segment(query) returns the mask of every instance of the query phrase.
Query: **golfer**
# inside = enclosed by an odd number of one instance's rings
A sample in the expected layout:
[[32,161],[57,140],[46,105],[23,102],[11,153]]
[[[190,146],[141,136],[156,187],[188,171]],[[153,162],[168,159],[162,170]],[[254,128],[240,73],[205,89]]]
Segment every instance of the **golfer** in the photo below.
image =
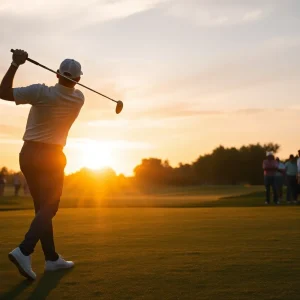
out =
[[47,86],[43,84],[35,84],[25,87],[13,88],[13,79],[19,67],[26,62],[28,55],[24,50],[15,50],[12,59],[12,63],[2,81],[0,88],[0,98],[4,100],[13,101],[18,105],[23,104],[30,104],[31,106],[23,139],[24,143],[19,156],[20,167],[26,179],[33,199],[35,210],[35,216],[23,240],[18,247],[9,253],[9,259],[15,264],[22,275],[31,280],[37,278],[31,267],[31,255],[34,251],[36,245],[40,240],[45,258],[45,271],[52,271],[74,267],[74,262],[64,260],[56,251],[54,242],[52,220],[58,209],[63,186],[64,170],[66,163],[66,158],[63,151],[70,128],[77,117],[84,103],[84,95],[78,90],[74,88],[76,84],[58,74],[63,74],[79,83],[82,74],[81,66],[77,61],[70,59],[63,60],[57,74],[58,82],[55,86]]

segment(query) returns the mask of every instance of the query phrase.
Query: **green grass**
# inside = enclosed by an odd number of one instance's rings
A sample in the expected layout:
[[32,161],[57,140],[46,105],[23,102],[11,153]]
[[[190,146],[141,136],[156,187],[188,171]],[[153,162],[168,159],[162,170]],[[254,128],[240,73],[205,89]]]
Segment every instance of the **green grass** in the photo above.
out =
[[37,282],[29,284],[20,277],[16,269],[7,259],[7,253],[21,241],[33,217],[32,200],[28,197],[14,197],[11,190],[5,191],[9,194],[0,200],[0,299],[121,299],[173,299],[244,300],[248,299],[293,300],[299,299],[300,290],[299,277],[300,268],[299,249],[300,207],[288,205],[265,207],[263,187],[207,187],[184,188],[153,188],[141,191],[129,190],[109,195],[99,194],[98,198],[92,191],[79,195],[75,192],[65,191],[61,201],[61,208],[54,220],[57,250],[68,259],[76,261],[76,266],[72,271],[43,274],[43,257],[39,244],[33,256],[33,266],[38,275]]
[[[93,191],[88,190],[80,193],[75,190],[65,189],[61,200],[60,207],[67,208],[108,207],[199,207],[244,206],[256,206],[264,204],[263,195],[263,187],[259,186],[199,186],[194,187],[154,187],[142,190],[130,189],[119,191],[112,193],[101,193],[101,190]],[[32,201],[30,197],[14,197],[12,188],[6,189],[6,197],[0,198],[0,210],[27,209],[33,207]],[[244,195],[251,195],[250,198],[244,197]]]
[[55,227],[57,247],[60,253],[76,262],[76,267],[68,272],[61,272],[43,275],[43,259],[39,244],[33,258],[33,266],[38,275],[37,281],[29,285],[24,282],[15,269],[7,259],[7,253],[19,243],[34,214],[30,210],[0,212],[0,235],[1,239],[0,256],[0,299],[88,299],[207,299],[211,300],[218,299],[242,300],[249,299],[277,299],[292,300],[299,299],[300,289],[299,279],[300,263],[299,257],[300,241],[299,237],[300,219],[300,207],[275,207],[249,208],[198,208],[194,209],[134,208],[60,209],[55,221]]

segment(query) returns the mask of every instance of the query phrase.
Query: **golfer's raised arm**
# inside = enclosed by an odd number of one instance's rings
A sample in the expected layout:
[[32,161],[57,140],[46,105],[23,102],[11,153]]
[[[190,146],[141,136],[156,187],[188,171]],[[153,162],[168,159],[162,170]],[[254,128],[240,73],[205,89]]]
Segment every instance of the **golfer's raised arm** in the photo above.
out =
[[4,100],[10,101],[14,101],[13,90],[12,88],[13,84],[13,80],[17,70],[19,66],[25,63],[28,56],[27,52],[26,52],[22,50],[16,50],[13,54],[13,61],[10,66],[8,70],[2,80],[0,87],[0,98]]

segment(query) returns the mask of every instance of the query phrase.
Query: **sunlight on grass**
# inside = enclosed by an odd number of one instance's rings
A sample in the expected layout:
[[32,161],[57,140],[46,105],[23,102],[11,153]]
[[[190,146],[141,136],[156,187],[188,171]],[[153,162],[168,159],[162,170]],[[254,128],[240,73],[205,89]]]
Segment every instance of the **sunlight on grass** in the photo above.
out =
[[25,287],[19,285],[23,280],[7,259],[7,254],[23,237],[25,229],[29,224],[33,215],[33,211],[0,212],[0,235],[3,242],[0,248],[0,299],[42,299],[134,299],[173,299],[188,300],[193,299],[214,300],[224,299],[229,300],[276,299],[293,300],[298,299],[300,288],[298,280],[299,262],[298,256],[300,244],[299,238],[300,210],[293,206],[285,209],[267,207],[269,208],[213,208],[191,209],[134,209],[130,208],[114,209],[105,208],[97,209],[60,209],[54,221],[57,250],[67,258],[75,261],[76,266],[71,272],[48,277],[43,274],[44,260],[39,244],[33,256],[33,266],[38,276],[37,282]]

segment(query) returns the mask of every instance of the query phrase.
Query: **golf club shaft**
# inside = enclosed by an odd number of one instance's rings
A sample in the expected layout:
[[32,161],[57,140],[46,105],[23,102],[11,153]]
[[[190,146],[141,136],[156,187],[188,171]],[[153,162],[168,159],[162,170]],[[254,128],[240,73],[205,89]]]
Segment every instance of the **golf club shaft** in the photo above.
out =
[[[47,70],[53,73],[63,77],[74,83],[75,83],[93,92],[99,94],[99,95],[108,99],[116,103],[118,102],[118,101],[111,98],[92,89],[70,78],[51,69],[41,64],[36,61],[29,58],[27,58],[27,62],[28,61]],[[14,53],[14,51],[15,50],[11,49],[11,52]]]

